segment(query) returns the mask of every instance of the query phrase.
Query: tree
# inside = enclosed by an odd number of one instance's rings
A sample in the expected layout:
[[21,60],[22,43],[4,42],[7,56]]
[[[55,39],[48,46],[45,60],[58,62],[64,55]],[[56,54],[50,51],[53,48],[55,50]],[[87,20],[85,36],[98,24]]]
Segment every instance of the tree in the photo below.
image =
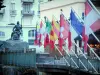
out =
[[0,11],[1,9],[2,8],[7,7],[3,5],[3,0],[0,0]]

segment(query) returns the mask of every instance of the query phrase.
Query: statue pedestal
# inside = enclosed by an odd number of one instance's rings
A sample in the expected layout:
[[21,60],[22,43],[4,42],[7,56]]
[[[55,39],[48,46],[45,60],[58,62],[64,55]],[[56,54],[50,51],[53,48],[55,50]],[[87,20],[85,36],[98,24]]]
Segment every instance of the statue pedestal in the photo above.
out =
[[17,51],[21,50],[19,51],[23,50],[22,51],[25,49],[29,49],[29,47],[28,43],[20,40],[8,40],[3,42],[4,46],[5,49],[8,50],[15,51],[13,50]]

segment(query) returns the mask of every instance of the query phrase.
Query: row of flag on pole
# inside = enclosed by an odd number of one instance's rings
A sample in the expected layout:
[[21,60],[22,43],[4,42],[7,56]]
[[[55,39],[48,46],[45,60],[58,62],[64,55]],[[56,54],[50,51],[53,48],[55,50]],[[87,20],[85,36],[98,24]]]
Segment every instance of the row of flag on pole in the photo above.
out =
[[[37,45],[42,46],[40,45],[44,45],[44,47],[45,49],[47,45],[50,45],[51,50],[55,49],[54,48],[54,45],[56,41],[58,41],[59,49],[63,54],[63,48],[62,48],[65,43],[65,40],[68,40],[68,49],[71,50],[72,43],[75,38],[75,37],[79,36],[81,37],[84,44],[84,50],[87,51],[87,44],[89,36],[89,34],[90,34],[92,33],[88,30],[91,29],[92,31],[93,32],[94,32],[100,29],[100,16],[93,8],[89,3],[88,0],[85,4],[85,17],[83,22],[83,18],[82,20],[75,11],[74,9],[71,9],[70,16],[70,20],[67,19],[63,13],[63,11],[60,15],[60,21],[56,21],[55,17],[53,15],[52,17],[52,21],[51,23],[47,17],[46,16],[45,21],[46,26],[45,28],[43,23],[44,23],[41,19],[40,26],[38,33],[36,30],[36,36],[35,34],[36,38],[34,44]],[[44,39],[41,38],[44,37]],[[37,27],[36,28],[38,31]],[[42,42],[43,41],[45,42]]]

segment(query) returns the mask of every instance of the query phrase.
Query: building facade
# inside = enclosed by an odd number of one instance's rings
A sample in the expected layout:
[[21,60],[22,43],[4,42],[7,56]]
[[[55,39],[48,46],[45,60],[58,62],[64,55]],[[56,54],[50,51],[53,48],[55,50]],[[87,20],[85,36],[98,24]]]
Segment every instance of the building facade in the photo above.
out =
[[[11,36],[12,30],[14,26],[17,22],[18,21],[19,21],[23,28],[22,27],[23,31],[23,35],[21,37],[22,40],[27,42],[29,43],[29,47],[32,48],[39,48],[36,50],[42,50],[38,52],[43,52],[44,50],[43,45],[42,47],[34,46],[33,44],[35,37],[36,25],[39,18],[41,15],[41,19],[44,20],[44,17],[47,16],[50,21],[52,20],[52,16],[54,15],[57,21],[58,20],[60,19],[61,10],[60,12],[61,8],[63,11],[63,13],[67,19],[69,19],[71,10],[72,7],[81,18],[82,18],[85,10],[85,4],[83,4],[87,1],[85,0],[4,0],[4,4],[6,7],[1,9],[0,12],[0,40],[6,40],[10,38]],[[100,11],[100,7],[96,7],[99,9]]]
[[67,17],[65,18],[69,18],[71,10],[72,7],[76,12],[76,14],[77,12],[79,16],[82,17],[82,13],[84,13],[85,9],[85,5],[84,4],[86,0],[41,0],[40,10],[41,12],[41,17],[44,18],[42,17],[47,16],[51,21],[52,19],[52,15],[54,15],[57,19],[58,20],[59,20],[61,12],[60,10],[62,9],[63,10],[63,14]]
[[[81,18],[83,19],[84,18],[85,10],[85,4],[86,0],[40,0],[41,4],[40,5],[40,14],[42,19],[44,20],[45,15],[47,17],[48,17],[49,20],[52,21],[52,16],[54,16],[57,22],[58,21],[60,20],[61,8],[64,15],[67,19],[70,19],[70,15],[71,9],[74,9],[75,11],[80,17]],[[100,0],[92,0],[91,0],[94,4],[94,1],[95,1],[95,5],[98,10],[100,11],[100,6],[98,1]],[[77,43],[78,46],[80,42],[79,43],[79,39],[76,43]],[[98,2],[98,7],[97,5]],[[75,49],[74,47],[73,49]]]
[[[52,15],[54,15],[57,19],[58,20],[59,20],[61,12],[60,10],[62,9],[63,11],[63,13],[68,20],[70,16],[71,9],[74,9],[77,14],[82,18],[84,13],[85,13],[85,4],[86,0],[40,0],[40,13],[41,11],[40,15],[41,13],[41,17],[43,20],[46,15],[49,19],[50,20],[52,20]],[[100,10],[100,4],[99,6],[100,1],[98,0],[91,0],[94,5],[95,5],[98,10],[99,12]]]
[[[61,8],[62,10],[62,11],[65,17],[68,19],[70,18],[70,15],[71,9],[74,9],[78,15],[82,18],[85,10],[85,4],[83,4],[87,1],[85,0],[41,0],[40,3],[41,3],[40,6],[40,14],[42,19],[44,20],[45,15],[47,17],[48,17],[49,20],[52,21],[52,16],[54,16],[56,21],[59,21],[60,20]],[[73,44],[73,49],[75,49],[75,47]],[[77,41],[77,44],[79,44],[79,41]],[[67,46],[66,49],[67,51]],[[70,53],[72,53],[71,51]]]
[[40,15],[39,14],[39,0],[4,0],[4,4],[6,7],[1,9],[0,12],[0,40],[4,40],[3,41],[10,39],[11,37],[12,30],[15,25],[16,25],[17,21],[20,21],[18,22],[22,25],[22,29],[23,33],[21,37],[21,40],[25,41],[29,43],[29,48],[34,48],[35,46],[33,44],[35,38],[36,26],[38,20]]

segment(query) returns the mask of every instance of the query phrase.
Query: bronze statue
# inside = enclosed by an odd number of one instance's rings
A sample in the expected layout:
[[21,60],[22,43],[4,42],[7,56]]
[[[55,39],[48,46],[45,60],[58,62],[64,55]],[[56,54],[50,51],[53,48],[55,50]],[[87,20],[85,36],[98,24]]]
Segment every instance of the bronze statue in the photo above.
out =
[[18,20],[17,23],[13,28],[13,31],[11,35],[11,39],[14,40],[19,40],[20,38],[21,33],[22,35],[22,24],[21,26]]

